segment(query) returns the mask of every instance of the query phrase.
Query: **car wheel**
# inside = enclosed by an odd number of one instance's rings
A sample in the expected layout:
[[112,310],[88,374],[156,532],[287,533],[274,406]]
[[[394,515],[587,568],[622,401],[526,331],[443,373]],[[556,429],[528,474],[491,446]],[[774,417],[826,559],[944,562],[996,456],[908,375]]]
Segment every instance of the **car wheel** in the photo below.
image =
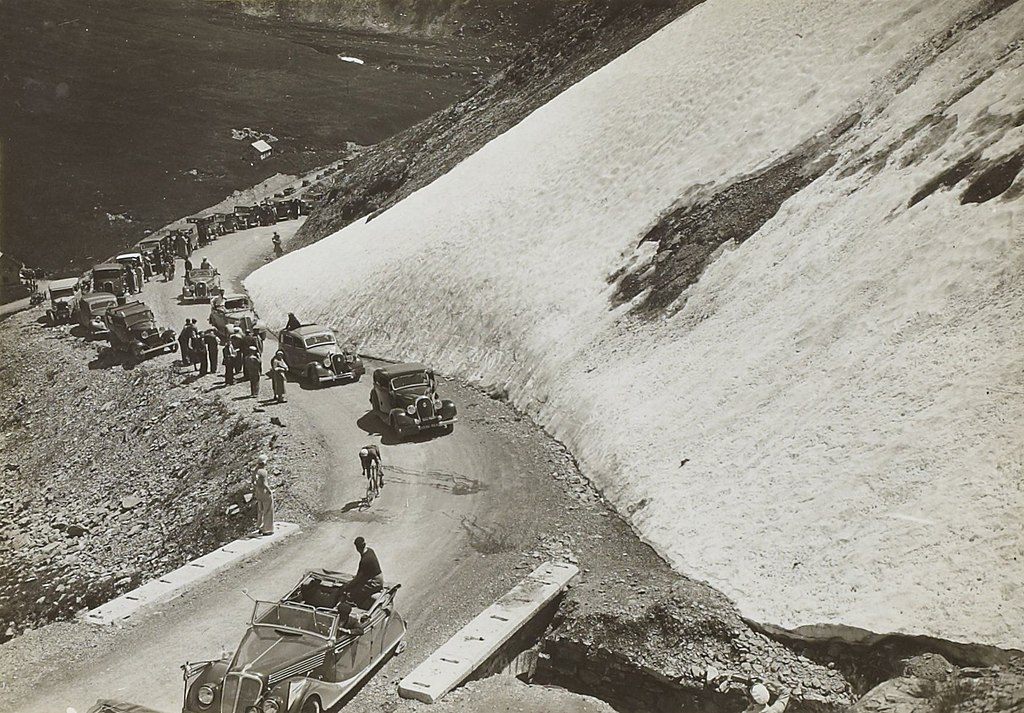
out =
[[311,696],[302,704],[301,713],[322,713],[323,709],[319,698],[315,696]]
[[401,430],[398,424],[397,420],[393,415],[389,417],[389,426],[394,435],[400,438],[402,434]]
[[307,368],[306,373],[306,378],[308,386],[312,389],[316,389],[321,385],[317,377],[315,368],[312,365]]
[[372,410],[379,415],[380,413],[379,400],[377,396],[376,392],[371,392],[370,402]]

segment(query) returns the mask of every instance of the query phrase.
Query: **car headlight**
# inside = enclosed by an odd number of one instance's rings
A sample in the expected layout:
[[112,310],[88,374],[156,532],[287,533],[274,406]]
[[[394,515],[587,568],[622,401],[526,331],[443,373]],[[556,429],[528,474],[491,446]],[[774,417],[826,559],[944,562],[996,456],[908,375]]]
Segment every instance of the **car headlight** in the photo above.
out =
[[413,416],[416,412],[416,410],[415,405],[411,404],[406,407],[406,412],[409,416]]
[[328,369],[331,367],[332,361],[331,355],[329,355],[324,358],[322,362],[322,366],[326,369]]
[[274,698],[267,698],[262,705],[262,709],[263,713],[279,713],[281,707],[279,701]]
[[200,705],[204,707],[210,706],[213,702],[215,698],[215,689],[210,685],[207,684],[200,687],[197,692],[197,700]]

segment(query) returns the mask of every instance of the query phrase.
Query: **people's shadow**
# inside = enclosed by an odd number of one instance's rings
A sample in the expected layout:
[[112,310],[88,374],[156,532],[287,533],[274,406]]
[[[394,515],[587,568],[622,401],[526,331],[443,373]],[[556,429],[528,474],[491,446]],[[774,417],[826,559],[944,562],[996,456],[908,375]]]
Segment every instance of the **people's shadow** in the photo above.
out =
[[105,370],[120,366],[125,370],[131,370],[136,366],[137,362],[135,358],[128,354],[107,347],[101,349],[95,358],[88,363],[89,370]]

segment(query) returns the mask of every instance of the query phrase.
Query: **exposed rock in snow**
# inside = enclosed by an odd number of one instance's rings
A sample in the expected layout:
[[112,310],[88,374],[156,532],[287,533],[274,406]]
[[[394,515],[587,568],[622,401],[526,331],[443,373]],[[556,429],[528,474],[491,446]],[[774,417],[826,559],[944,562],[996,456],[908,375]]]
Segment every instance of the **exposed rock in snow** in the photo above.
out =
[[[300,304],[306,318],[332,323],[376,355],[423,360],[507,396],[565,442],[604,493],[679,570],[705,578],[737,601],[746,616],[790,628],[836,623],[877,632],[899,631],[1009,647],[1024,647],[1024,497],[1020,492],[1024,377],[1020,363],[1024,310],[1024,247],[1018,217],[1024,188],[1014,169],[1023,151],[1022,4],[955,1],[931,4],[708,1],[550,103],[440,179],[369,222],[363,221],[255,272],[246,283],[272,324]],[[687,227],[706,217],[727,232],[714,207],[738,181],[751,180],[806,146],[816,145],[816,180],[753,184],[785,187],[786,200],[755,207],[756,191],[727,194],[757,222],[705,250],[667,280],[677,295],[647,313],[636,309],[649,293],[643,284],[623,302],[615,281],[624,274],[658,276],[656,263],[695,248],[671,225],[655,247],[639,242],[671,214]]]

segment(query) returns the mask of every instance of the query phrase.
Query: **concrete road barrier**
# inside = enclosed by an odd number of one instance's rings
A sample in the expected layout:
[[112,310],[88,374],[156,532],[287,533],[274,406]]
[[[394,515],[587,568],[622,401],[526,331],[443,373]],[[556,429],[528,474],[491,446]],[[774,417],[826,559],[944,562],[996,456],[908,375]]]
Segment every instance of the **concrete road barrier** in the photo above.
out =
[[511,590],[471,621],[400,682],[399,695],[427,703],[434,703],[468,677],[534,616],[559,595],[578,573],[578,568],[572,564],[547,562],[541,565]]
[[188,585],[197,583],[217,571],[275,543],[298,531],[299,527],[295,523],[277,522],[273,535],[241,539],[229,543],[171,572],[145,584],[84,614],[83,619],[91,624],[106,625],[127,620],[141,608],[170,600],[179,594]]

